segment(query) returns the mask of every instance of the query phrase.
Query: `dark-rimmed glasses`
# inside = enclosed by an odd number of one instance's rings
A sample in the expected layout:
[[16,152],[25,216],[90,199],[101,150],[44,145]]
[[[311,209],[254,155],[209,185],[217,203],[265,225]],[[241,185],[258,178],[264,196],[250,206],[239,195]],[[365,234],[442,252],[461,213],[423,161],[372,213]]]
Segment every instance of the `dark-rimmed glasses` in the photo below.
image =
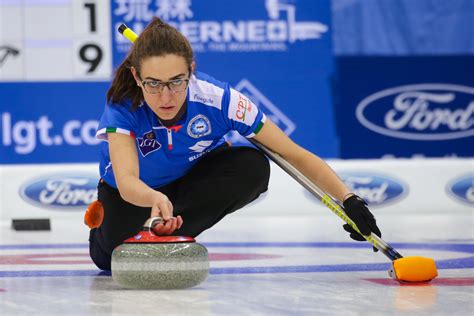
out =
[[189,82],[188,78],[184,79],[178,78],[180,79],[174,79],[167,82],[163,82],[155,80],[146,80],[140,81],[145,91],[150,94],[161,94],[165,86],[173,93],[179,93],[184,91],[187,87]]

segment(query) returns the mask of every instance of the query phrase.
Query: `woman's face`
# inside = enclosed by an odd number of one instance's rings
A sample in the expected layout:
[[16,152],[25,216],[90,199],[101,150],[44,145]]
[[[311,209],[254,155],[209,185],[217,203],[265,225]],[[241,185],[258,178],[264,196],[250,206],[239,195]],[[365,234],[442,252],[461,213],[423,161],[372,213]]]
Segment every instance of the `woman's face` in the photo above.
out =
[[[188,82],[190,75],[188,65],[183,57],[172,54],[150,57],[142,61],[140,74],[132,67],[132,72],[137,83],[142,89],[145,101],[159,118],[165,120],[173,119],[177,114],[183,105],[186,99]],[[191,68],[194,69],[194,62]]]

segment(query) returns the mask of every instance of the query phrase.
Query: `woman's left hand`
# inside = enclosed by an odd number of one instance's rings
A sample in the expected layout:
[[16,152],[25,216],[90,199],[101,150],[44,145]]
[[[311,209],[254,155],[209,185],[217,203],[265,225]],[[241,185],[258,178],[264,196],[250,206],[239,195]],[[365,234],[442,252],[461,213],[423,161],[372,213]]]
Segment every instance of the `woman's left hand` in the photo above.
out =
[[[349,217],[356,225],[360,232],[364,235],[369,235],[373,232],[377,236],[381,237],[381,233],[380,230],[376,224],[376,220],[372,213],[368,210],[367,203],[363,199],[356,195],[352,195],[343,202],[343,205],[346,213]],[[365,241],[366,239],[357,232],[350,226],[350,225],[346,224],[342,226],[346,231],[350,233],[350,237],[355,240],[360,241]],[[374,252],[378,251],[374,246]]]

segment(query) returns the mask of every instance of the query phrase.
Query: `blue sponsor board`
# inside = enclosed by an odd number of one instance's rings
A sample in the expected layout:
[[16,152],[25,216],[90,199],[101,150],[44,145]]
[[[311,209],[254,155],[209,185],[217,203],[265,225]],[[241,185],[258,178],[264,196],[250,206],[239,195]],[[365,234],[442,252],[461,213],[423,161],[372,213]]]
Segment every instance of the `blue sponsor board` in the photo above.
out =
[[85,207],[97,199],[97,188],[98,178],[92,174],[55,173],[36,178],[24,183],[20,189],[20,196],[26,201],[31,204],[45,208],[62,210],[69,209],[77,209],[83,211]]
[[16,82],[0,84],[0,94],[2,98],[0,102],[0,164],[17,163],[47,163],[70,162],[97,162],[99,157],[98,141],[95,137],[98,121],[103,110],[108,83],[95,82],[67,83],[52,82],[50,83]]
[[448,194],[456,200],[465,203],[469,205],[474,205],[474,173],[470,173],[463,176],[458,177],[449,182],[446,188]]
[[337,93],[335,105],[338,131],[340,138],[341,158],[377,158],[387,156],[403,157],[422,156],[434,157],[453,156],[474,157],[474,76],[474,56],[435,57],[338,57]]
[[[195,0],[181,1],[144,1],[136,3],[114,0],[111,7],[112,15],[113,62],[115,67],[122,63],[131,45],[116,31],[119,25],[123,22],[139,34],[154,16],[158,16],[173,25],[187,37],[194,49],[198,69],[220,80],[228,82],[238,90],[245,94],[288,134],[298,143],[324,157],[338,157],[338,140],[336,136],[333,117],[330,81],[334,67],[331,41],[330,0],[298,0],[288,1],[284,0],[202,1]],[[230,135],[231,141],[236,142],[236,135]]]
[[[347,170],[338,172],[338,176],[340,177],[351,192],[353,192],[364,199],[370,207],[386,206],[400,201],[409,193],[409,187],[407,184],[393,176],[367,170],[363,171],[360,170],[354,171]],[[312,197],[310,199],[319,202],[309,191],[305,190],[305,194]]]
[[371,206],[380,206],[389,204],[396,202],[405,197],[408,192],[408,185],[404,183],[400,180],[392,176],[368,171],[343,171],[338,173],[338,174],[349,189],[350,191],[355,193],[361,197]]

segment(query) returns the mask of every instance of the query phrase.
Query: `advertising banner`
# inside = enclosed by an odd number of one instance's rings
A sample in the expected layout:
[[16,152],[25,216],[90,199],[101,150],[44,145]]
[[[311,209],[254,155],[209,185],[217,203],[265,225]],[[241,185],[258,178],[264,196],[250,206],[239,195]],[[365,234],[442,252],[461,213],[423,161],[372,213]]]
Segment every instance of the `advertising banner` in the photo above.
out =
[[[282,0],[202,1],[192,0],[131,1],[114,0],[111,7],[112,13],[113,62],[115,67],[119,65],[129,51],[130,43],[116,31],[120,24],[124,23],[139,34],[155,15],[173,25],[187,37],[191,44],[195,53],[197,69],[231,85],[245,94],[289,135],[300,144],[324,157],[336,157],[338,153],[338,144],[334,127],[330,86],[329,80],[333,73],[332,41],[330,0],[298,0],[292,1]],[[234,134],[229,136],[232,143],[239,140]]]
[[74,162],[97,162],[99,158],[98,141],[95,137],[95,133],[105,104],[105,99],[108,83],[97,82],[57,83],[0,83],[0,94],[2,98],[0,102],[0,164],[11,163],[51,163]]
[[[473,159],[450,158],[423,159],[328,160],[329,165],[338,173],[349,188],[367,201],[371,210],[377,217],[390,214],[448,213],[454,216],[461,212],[474,213],[474,184]],[[54,229],[57,229],[56,219],[73,219],[78,227],[83,227],[83,216],[88,204],[97,199],[98,167],[96,163],[81,164],[0,165],[0,183],[3,189],[0,195],[0,220],[10,220],[16,218],[51,218]],[[251,216],[282,215],[287,216],[290,209],[292,215],[316,215],[320,221],[324,213],[334,219],[334,225],[341,223],[324,205],[274,163],[271,163],[270,189],[256,200],[232,215],[245,217]]]
[[[132,1],[125,0],[100,1],[96,0],[59,1],[0,1],[0,164],[39,163],[97,162],[99,154],[98,141],[93,137],[105,103],[105,96],[115,67],[125,58],[131,44],[117,32],[118,24],[125,23],[139,34],[154,16],[159,16],[178,28],[190,41],[195,51],[197,69],[231,85],[248,96],[276,123],[298,143],[324,157],[338,157],[338,143],[334,127],[329,80],[333,73],[333,60],[331,49],[330,0],[294,0],[197,1],[187,0]],[[242,140],[232,133],[228,138],[235,143]]]
[[335,108],[341,147],[341,158],[415,157],[419,156],[434,157],[444,157],[449,156],[470,157],[474,156],[474,74],[474,56],[427,57],[341,57],[337,59],[338,67]]
[[53,218],[53,229],[58,229],[54,220],[59,219],[74,219],[78,227],[82,226],[84,213],[88,205],[97,199],[97,185],[99,180],[98,167],[96,163],[89,163],[85,164],[50,164],[6,165],[0,166],[0,182],[2,189],[0,196],[0,220],[5,220],[31,218]]

